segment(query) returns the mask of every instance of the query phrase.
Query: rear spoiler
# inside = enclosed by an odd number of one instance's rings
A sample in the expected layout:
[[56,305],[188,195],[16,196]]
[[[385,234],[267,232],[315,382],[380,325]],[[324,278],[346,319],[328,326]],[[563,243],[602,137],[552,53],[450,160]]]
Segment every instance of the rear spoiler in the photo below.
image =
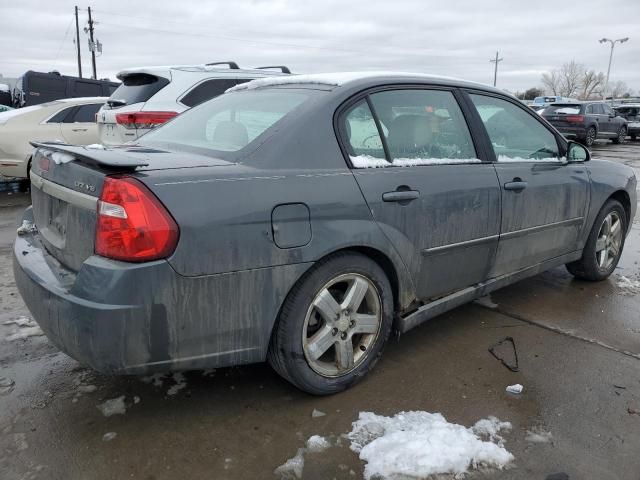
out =
[[46,155],[46,151],[53,152],[58,152],[66,155],[57,158],[51,158],[58,163],[63,163],[74,160],[78,160],[84,163],[105,167],[116,168],[127,168],[134,169],[138,167],[148,166],[149,162],[141,159],[136,156],[128,155],[126,150],[122,149],[89,148],[81,146],[77,146],[53,142],[29,142],[34,147],[40,150]]

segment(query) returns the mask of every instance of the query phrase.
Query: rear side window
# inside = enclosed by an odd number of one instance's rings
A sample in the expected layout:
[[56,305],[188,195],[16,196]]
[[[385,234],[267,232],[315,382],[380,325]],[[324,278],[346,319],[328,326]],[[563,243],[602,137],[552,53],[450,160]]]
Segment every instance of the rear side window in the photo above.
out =
[[546,128],[535,118],[533,114],[505,100],[483,95],[471,94],[470,96],[483,122],[494,150],[496,158],[500,162],[558,161],[560,156],[556,138],[554,134]]
[[604,114],[604,110],[601,104],[592,104],[593,113],[596,114]]
[[102,105],[103,104],[88,104],[79,106],[75,112],[72,119],[71,119],[70,123],[94,123],[96,114]]
[[388,164],[385,154],[383,146],[376,123],[366,100],[362,100],[345,112],[343,128],[347,146],[348,153],[354,166],[368,166],[373,163],[383,166]]
[[122,83],[113,93],[109,99],[124,101],[128,105],[147,101],[160,90],[170,83],[168,79],[147,74],[133,74],[125,77]]
[[189,107],[193,107],[222,94],[228,89],[240,83],[244,83],[250,79],[210,79],[199,84],[181,98],[180,102]]
[[308,91],[275,90],[264,90],[240,92],[221,96],[183,113],[165,125],[142,136],[140,143],[146,145],[165,145],[179,149],[183,147],[202,153],[213,152],[237,152],[245,147],[301,104],[312,94]]
[[48,123],[64,123],[66,118],[67,118],[76,107],[72,106],[73,107],[68,107],[61,110],[53,116],[46,122]]

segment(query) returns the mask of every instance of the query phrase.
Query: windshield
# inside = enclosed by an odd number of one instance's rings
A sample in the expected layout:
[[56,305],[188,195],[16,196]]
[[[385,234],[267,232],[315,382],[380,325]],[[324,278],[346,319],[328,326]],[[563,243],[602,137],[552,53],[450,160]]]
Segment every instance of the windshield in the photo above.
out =
[[272,90],[256,90],[225,94],[183,113],[165,125],[144,135],[139,144],[177,150],[183,150],[219,156],[225,152],[236,152],[246,147],[259,136],[304,102],[314,91],[308,90],[270,89]]
[[110,100],[116,100],[121,101],[128,105],[147,101],[154,95],[164,87],[170,83],[167,79],[144,73],[138,73],[125,76],[122,82],[110,96]]

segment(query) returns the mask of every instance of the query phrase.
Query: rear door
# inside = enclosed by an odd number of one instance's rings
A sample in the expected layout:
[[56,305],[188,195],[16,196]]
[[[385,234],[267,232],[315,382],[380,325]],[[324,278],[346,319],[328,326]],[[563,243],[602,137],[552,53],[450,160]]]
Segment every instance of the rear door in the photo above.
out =
[[96,114],[103,104],[99,103],[76,106],[70,115],[67,116],[60,125],[62,134],[66,142],[73,145],[86,145],[98,142],[98,138],[96,120]]
[[471,133],[453,90],[434,88],[397,88],[374,92],[356,98],[341,114],[340,131],[354,174],[375,219],[411,272],[418,297],[427,300],[485,280],[493,263],[499,231],[499,185],[492,165],[481,160],[483,155],[476,151]]
[[495,157],[495,167],[501,187],[502,207],[500,237],[495,265],[491,273],[492,277],[510,273],[577,250],[578,236],[584,222],[589,200],[589,179],[584,165],[579,163],[566,163],[556,137],[537,116],[513,101],[500,97],[470,92],[469,97],[484,125]]

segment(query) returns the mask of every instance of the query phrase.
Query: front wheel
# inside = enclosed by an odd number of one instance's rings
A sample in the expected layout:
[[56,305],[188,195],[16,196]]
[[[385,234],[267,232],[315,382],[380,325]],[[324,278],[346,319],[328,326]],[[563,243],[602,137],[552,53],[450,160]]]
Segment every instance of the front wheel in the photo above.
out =
[[625,142],[627,134],[627,130],[624,126],[620,128],[618,132],[618,136],[616,138],[612,139],[613,143],[617,144],[621,144]]
[[291,291],[283,306],[269,346],[268,361],[279,374],[302,390],[312,394],[323,395],[335,393],[345,390],[363,378],[373,367],[379,358],[392,326],[393,297],[389,281],[380,266],[366,256],[351,252],[337,254],[315,265]]
[[627,220],[626,213],[620,202],[610,199],[603,207],[597,216],[583,251],[582,258],[566,265],[567,270],[573,275],[578,278],[591,281],[600,281],[608,278],[617,266],[623,249],[627,227]]

